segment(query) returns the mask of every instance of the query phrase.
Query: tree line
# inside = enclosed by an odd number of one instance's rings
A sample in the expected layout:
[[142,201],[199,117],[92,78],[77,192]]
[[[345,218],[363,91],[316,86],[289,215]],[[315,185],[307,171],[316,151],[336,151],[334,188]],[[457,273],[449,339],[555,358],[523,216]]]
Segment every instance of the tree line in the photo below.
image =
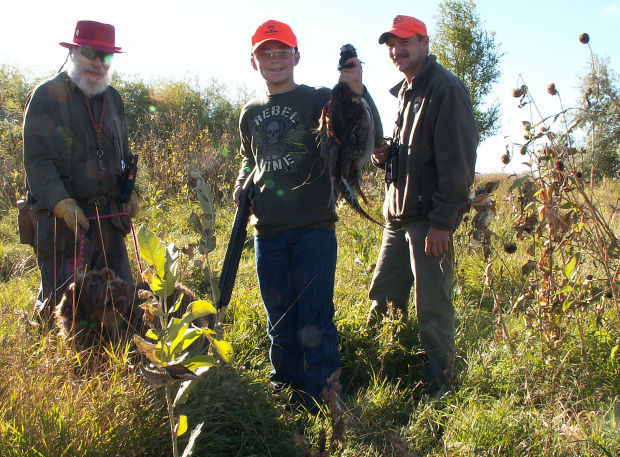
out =
[[[154,184],[168,192],[179,191],[187,185],[190,170],[199,170],[208,181],[216,184],[215,192],[221,196],[229,193],[239,162],[237,155],[239,144],[237,129],[239,110],[251,94],[231,91],[223,84],[212,79],[205,87],[197,79],[148,81],[114,73],[112,83],[124,100],[132,149],[140,155],[140,168],[147,186]],[[500,105],[492,98],[494,85],[499,79],[502,53],[493,31],[486,30],[473,0],[444,0],[439,4],[435,22],[436,28],[431,50],[438,57],[438,61],[464,81],[470,93],[477,125],[482,139],[497,133],[500,127]],[[579,77],[581,96],[578,106],[566,110],[571,123],[566,128],[567,137],[579,130],[584,133],[580,140],[572,143],[584,170],[596,178],[611,177],[620,173],[620,107],[618,75],[611,69],[610,62],[593,55],[593,66]],[[10,206],[23,191],[21,157],[21,120],[24,103],[29,92],[39,79],[14,66],[0,64],[0,170],[6,178],[0,186],[0,207]]]

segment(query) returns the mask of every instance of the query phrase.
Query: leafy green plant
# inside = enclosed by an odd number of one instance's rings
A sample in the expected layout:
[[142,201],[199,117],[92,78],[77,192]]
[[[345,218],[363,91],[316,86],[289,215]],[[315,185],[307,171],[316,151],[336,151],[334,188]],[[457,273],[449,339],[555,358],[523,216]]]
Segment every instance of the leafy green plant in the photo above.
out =
[[[232,347],[228,342],[218,339],[213,329],[195,326],[194,322],[201,317],[217,314],[212,302],[205,300],[192,301],[179,318],[172,315],[182,306],[182,294],[169,309],[167,298],[173,294],[176,286],[179,251],[172,243],[165,247],[155,234],[143,225],[138,232],[138,240],[142,256],[150,268],[143,274],[153,292],[143,292],[141,297],[147,300],[141,306],[145,312],[145,319],[150,327],[144,338],[134,334],[134,342],[139,352],[147,358],[149,364],[140,367],[142,373],[152,384],[165,386],[165,394],[172,439],[173,455],[179,457],[177,439],[188,430],[187,417],[183,415],[175,416],[175,408],[184,402],[194,382],[200,380],[207,370],[221,362],[229,362],[233,354]],[[209,348],[215,348],[214,356],[208,353],[193,355],[189,349],[193,342],[202,337],[206,337],[210,343]],[[192,432],[182,457],[186,457],[192,454],[196,439],[200,433],[203,423],[199,423]],[[173,396],[173,385],[179,382],[183,383]]]

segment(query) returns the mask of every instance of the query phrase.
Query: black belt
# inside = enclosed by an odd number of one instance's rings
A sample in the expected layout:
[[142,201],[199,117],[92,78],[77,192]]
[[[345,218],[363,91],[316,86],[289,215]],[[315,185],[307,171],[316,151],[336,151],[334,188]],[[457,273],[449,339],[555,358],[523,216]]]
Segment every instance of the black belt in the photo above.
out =
[[103,195],[94,197],[84,200],[77,200],[80,207],[93,206],[100,207],[104,207],[108,205],[111,201],[115,200],[119,197],[105,196]]

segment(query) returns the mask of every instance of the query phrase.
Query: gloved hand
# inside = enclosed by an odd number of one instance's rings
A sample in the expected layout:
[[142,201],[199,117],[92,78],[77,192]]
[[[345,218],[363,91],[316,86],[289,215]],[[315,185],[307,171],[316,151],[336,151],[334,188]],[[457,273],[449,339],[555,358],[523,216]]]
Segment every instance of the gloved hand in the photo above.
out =
[[78,226],[81,226],[84,230],[88,230],[89,226],[89,222],[84,213],[75,200],[71,198],[60,200],[54,207],[53,212],[56,217],[64,219],[67,226],[76,234]]
[[133,190],[131,196],[130,201],[122,203],[122,211],[128,213],[130,218],[134,218],[137,214],[139,210],[139,198],[138,194]]

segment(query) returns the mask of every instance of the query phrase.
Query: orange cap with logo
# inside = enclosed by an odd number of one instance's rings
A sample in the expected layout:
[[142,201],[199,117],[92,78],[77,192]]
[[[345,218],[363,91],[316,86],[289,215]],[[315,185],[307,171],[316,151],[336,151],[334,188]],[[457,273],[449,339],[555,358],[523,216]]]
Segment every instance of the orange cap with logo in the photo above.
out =
[[252,52],[256,50],[261,44],[271,40],[282,42],[288,46],[295,48],[297,47],[297,39],[290,26],[281,22],[273,20],[269,20],[259,26],[253,36],[251,42]]
[[427,32],[426,25],[421,21],[414,17],[402,15],[397,15],[393,20],[391,29],[383,33],[379,38],[379,44],[382,44],[386,42],[390,34],[403,38],[407,38],[417,34],[421,36],[427,36]]

